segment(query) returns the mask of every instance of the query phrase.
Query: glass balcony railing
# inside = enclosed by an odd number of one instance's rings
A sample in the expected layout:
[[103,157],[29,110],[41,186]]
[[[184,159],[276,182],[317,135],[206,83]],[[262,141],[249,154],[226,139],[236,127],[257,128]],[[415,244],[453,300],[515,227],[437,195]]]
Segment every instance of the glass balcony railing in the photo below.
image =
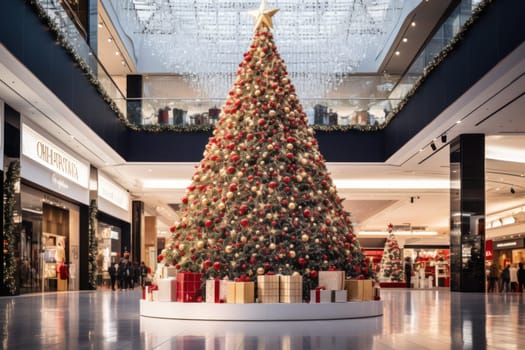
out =
[[[440,27],[406,72],[402,76],[390,77],[379,82],[378,75],[372,75],[368,78],[377,88],[384,87],[383,93],[377,93],[374,97],[339,99],[300,99],[310,123],[320,129],[352,128],[367,130],[383,128],[394,117],[431,69],[439,64],[444,56],[444,49],[458,38],[457,34],[465,29],[465,22],[472,18],[477,9],[479,0],[462,0],[449,17]],[[116,84],[91,49],[76,25],[62,6],[60,0],[36,0],[38,14],[45,17],[53,30],[59,33],[59,41],[86,72],[90,80],[94,83],[106,100],[115,104],[116,108],[115,112],[132,126],[147,128],[153,126],[167,129],[190,130],[207,129],[214,125],[217,120],[224,99],[194,99],[158,98],[150,97],[138,99],[126,99]],[[359,76],[360,80],[368,77]]]
[[50,27],[62,37],[58,40],[63,47],[74,57],[85,72],[90,76],[91,80],[97,82],[98,87],[103,94],[107,96],[115,102],[118,109],[125,117],[126,113],[126,103],[123,101],[125,97],[92,50],[86,41],[85,37],[63,6],[61,0],[36,0],[35,4],[47,19]]
[[[127,113],[128,119],[132,124],[148,126],[152,125],[181,127],[192,126],[210,126],[216,123],[224,100],[214,99],[200,100],[186,99],[148,98],[146,99],[128,99],[121,103],[127,103]],[[311,125],[332,126],[377,127],[385,123],[386,117],[401,100],[397,99],[301,99],[300,101]]]

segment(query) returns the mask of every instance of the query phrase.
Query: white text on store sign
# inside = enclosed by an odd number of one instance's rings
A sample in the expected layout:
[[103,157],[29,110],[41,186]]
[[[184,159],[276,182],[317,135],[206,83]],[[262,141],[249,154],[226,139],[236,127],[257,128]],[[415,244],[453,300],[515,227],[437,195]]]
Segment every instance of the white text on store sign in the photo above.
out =
[[129,196],[128,192],[119,186],[115,184],[104,176],[100,174],[98,176],[98,195],[108,201],[125,210],[129,210]]
[[24,123],[22,126],[22,154],[35,161],[41,165],[62,176],[66,179],[71,181],[85,188],[88,188],[89,170],[89,164],[81,161],[77,159],[33,130]]

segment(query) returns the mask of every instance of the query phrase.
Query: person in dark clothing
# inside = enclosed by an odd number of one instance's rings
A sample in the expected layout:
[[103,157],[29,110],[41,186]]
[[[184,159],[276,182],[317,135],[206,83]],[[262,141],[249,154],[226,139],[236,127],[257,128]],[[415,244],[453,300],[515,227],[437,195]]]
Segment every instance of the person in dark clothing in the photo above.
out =
[[510,292],[510,269],[509,271],[510,265],[507,265],[503,270],[501,274],[501,278],[500,293],[501,291],[502,293],[505,288],[505,292]]
[[139,267],[140,273],[140,282],[141,286],[144,286],[145,284],[146,278],[147,280],[148,269],[144,262],[141,262],[140,269]]
[[411,259],[412,258],[408,257],[405,259],[404,272],[405,272],[406,286],[407,288],[411,288],[411,282],[412,268]]
[[118,270],[119,288],[121,290],[127,289],[126,280],[126,268],[127,264],[122,261],[124,260],[121,260]]
[[110,277],[111,288],[114,292],[115,288],[115,284],[117,277],[117,270],[115,266],[117,264],[110,264],[108,270]]
[[521,261],[519,264],[519,268],[517,272],[518,278],[518,291],[523,292],[525,289],[525,272],[524,265]]

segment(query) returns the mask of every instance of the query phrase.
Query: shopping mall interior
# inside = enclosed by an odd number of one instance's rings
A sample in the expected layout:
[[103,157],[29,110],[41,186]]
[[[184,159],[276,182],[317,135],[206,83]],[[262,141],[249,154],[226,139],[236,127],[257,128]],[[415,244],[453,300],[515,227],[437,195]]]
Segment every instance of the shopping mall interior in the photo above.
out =
[[[519,15],[525,12],[525,3],[513,0],[303,0],[240,1],[144,0],[9,0],[0,15],[0,113],[3,187],[3,237],[1,310],[3,347],[58,348],[241,349],[411,349],[516,348],[525,343],[523,298],[514,285],[511,293],[489,293],[486,275],[492,265],[502,267],[525,263],[525,74],[525,28]],[[174,229],[182,219],[189,189],[196,184],[196,174],[229,110],[229,98],[234,95],[256,28],[270,26],[276,50],[282,59],[331,179],[370,269],[383,278],[383,263],[393,234],[399,244],[402,259],[411,258],[414,273],[410,289],[387,283],[382,285],[383,314],[379,317],[339,320],[276,322],[227,322],[184,319],[166,320],[140,316],[139,299],[145,298],[142,289],[111,291],[110,266],[123,260],[149,265],[151,278],[157,277]]]

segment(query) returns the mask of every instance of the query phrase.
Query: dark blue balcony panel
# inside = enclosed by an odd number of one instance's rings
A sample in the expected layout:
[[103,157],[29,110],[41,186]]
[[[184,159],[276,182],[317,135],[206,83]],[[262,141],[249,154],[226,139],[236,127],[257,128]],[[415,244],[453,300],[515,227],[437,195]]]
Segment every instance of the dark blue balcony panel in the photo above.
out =
[[[437,68],[431,72],[423,84],[404,107],[384,130],[376,132],[361,132],[353,130],[349,132],[316,132],[321,151],[328,162],[379,162],[384,161],[433,120],[447,107],[456,100],[502,59],[522,43],[525,37],[525,26],[521,17],[525,10],[525,1],[499,0],[492,3],[481,15],[457,46]],[[124,158],[129,161],[156,162],[199,161],[210,134],[209,132],[189,132],[185,133],[133,131],[123,125],[72,58],[61,46],[56,44],[53,36],[27,2],[11,0],[4,3],[0,15],[0,41],[8,49],[93,130]]]

